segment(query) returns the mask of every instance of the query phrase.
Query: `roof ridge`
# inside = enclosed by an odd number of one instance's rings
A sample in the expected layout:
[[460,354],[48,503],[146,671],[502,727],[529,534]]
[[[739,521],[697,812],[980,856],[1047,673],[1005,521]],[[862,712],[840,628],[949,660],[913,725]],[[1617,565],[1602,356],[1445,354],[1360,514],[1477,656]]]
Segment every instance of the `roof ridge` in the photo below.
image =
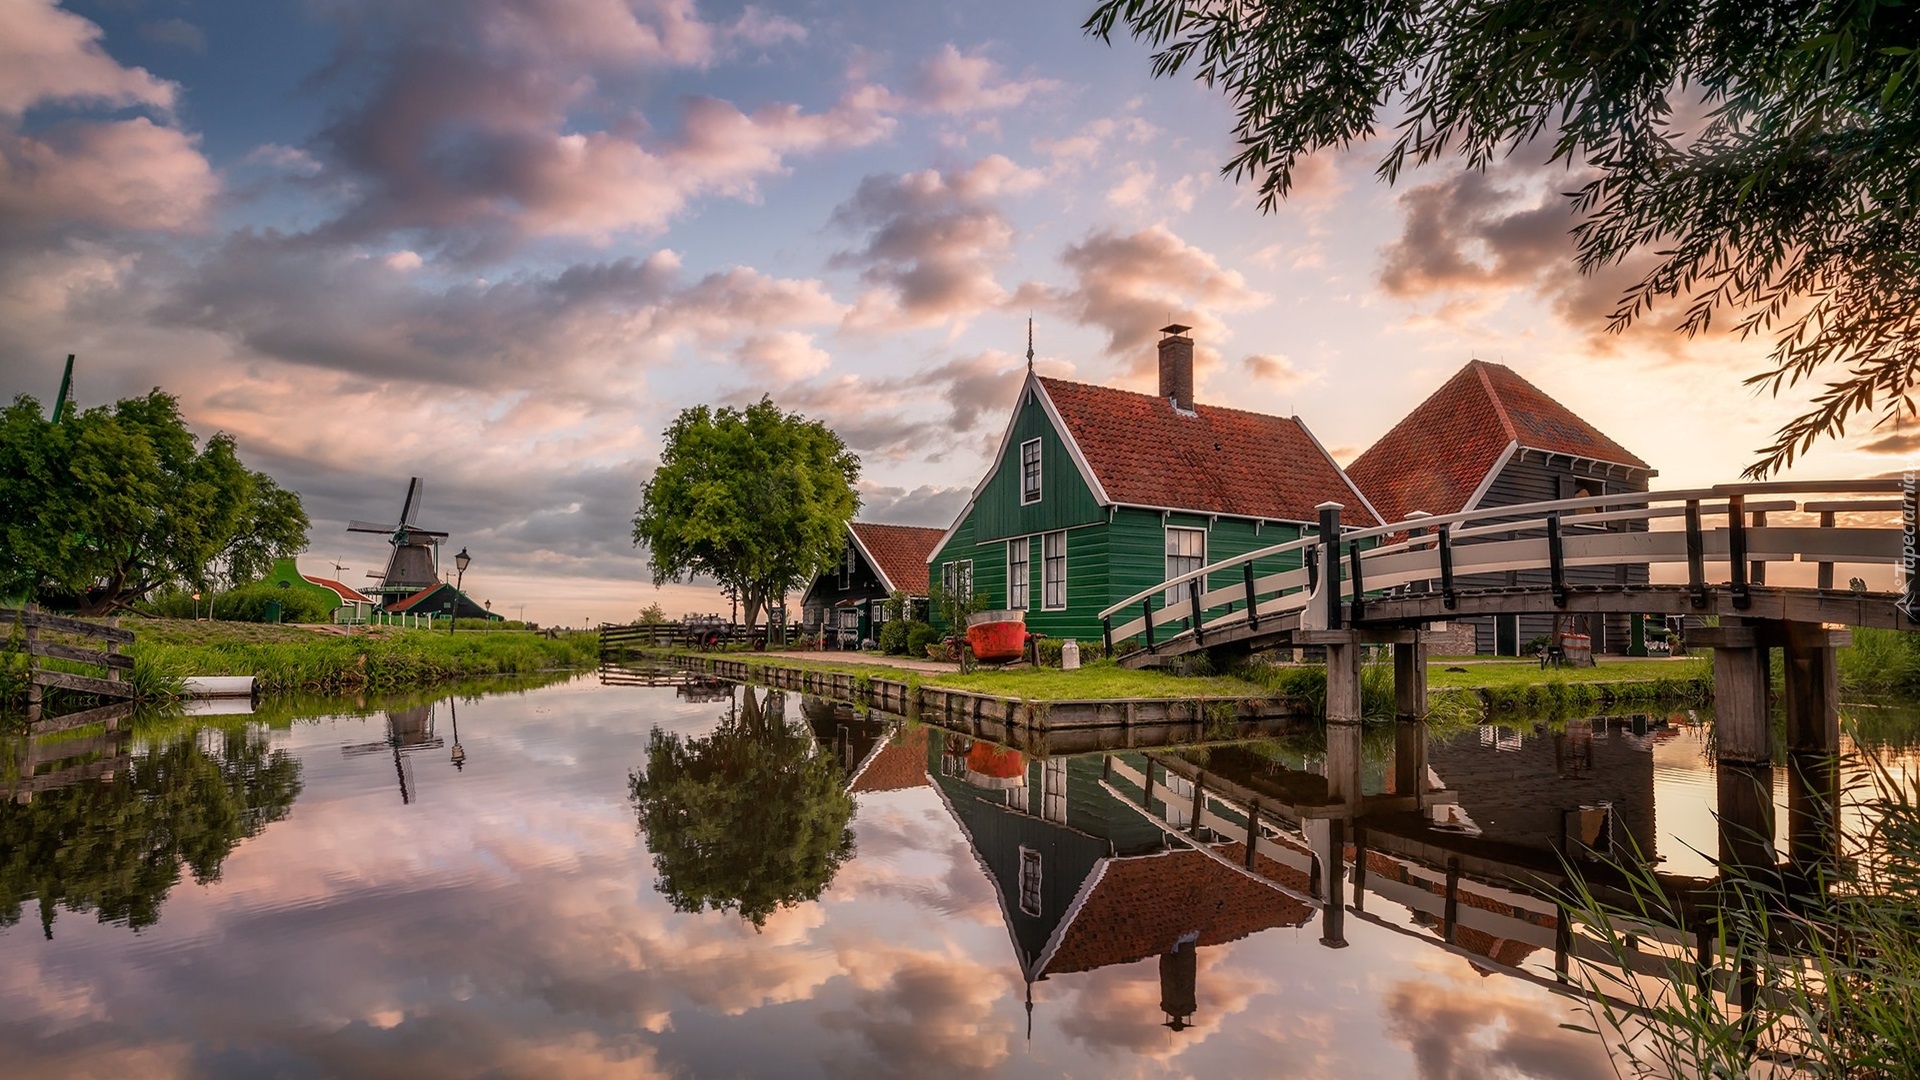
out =
[[1494,364],[1476,358],[1470,359],[1469,366],[1473,367],[1503,427],[1510,440],[1519,441],[1519,434],[1517,428],[1513,422],[1500,395],[1493,385],[1489,370]]

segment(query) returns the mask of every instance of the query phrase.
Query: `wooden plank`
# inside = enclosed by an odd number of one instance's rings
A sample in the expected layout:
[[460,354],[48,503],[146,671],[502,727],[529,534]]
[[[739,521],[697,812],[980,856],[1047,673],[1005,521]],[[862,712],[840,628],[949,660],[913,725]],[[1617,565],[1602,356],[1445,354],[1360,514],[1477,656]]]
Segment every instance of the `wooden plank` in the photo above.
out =
[[34,611],[22,612],[15,609],[0,609],[0,620],[10,621],[21,620],[28,626],[125,643],[133,642],[136,636],[130,631],[81,620]]
[[120,670],[131,671],[134,666],[133,657],[80,648],[43,640],[36,640],[28,645],[30,655],[60,659]]
[[134,696],[130,684],[59,672],[35,671],[30,674],[30,681],[35,685],[51,688],[62,688],[99,696],[124,699]]
[[33,736],[47,735],[97,723],[111,724],[132,714],[135,706],[130,702],[117,702],[58,717],[43,719],[30,725],[29,734]]

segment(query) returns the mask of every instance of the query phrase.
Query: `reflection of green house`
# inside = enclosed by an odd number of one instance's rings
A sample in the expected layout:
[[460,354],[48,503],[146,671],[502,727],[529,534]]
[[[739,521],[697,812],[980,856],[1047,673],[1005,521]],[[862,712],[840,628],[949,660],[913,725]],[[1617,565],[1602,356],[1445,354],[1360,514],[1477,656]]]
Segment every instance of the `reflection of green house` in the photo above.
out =
[[265,581],[277,587],[317,597],[332,608],[332,622],[363,622],[374,606],[374,601],[358,591],[336,580],[304,574],[298,568],[294,557],[276,559]]
[[[1347,527],[1378,524],[1370,505],[1301,421],[1193,401],[1193,340],[1176,324],[1159,344],[1160,394],[1144,394],[1028,374],[990,469],[930,557],[932,582],[945,589],[979,593],[991,609],[1023,609],[1028,627],[1049,636],[1099,640],[1100,611],[1166,579],[1232,556],[1296,540],[1317,520],[1319,503],[1340,502]],[[1298,568],[1299,554],[1294,552],[1257,563],[1259,575]],[[1241,576],[1238,570],[1209,579],[1208,588],[1225,588]]]
[[936,735],[928,754],[928,771],[997,893],[1025,983],[1159,957],[1163,1011],[1181,1027],[1190,1022],[1196,1007],[1194,949],[1230,942],[1271,927],[1304,925],[1312,916],[1306,905],[1176,838],[1119,798],[1104,777],[1101,756],[1016,761],[1016,768],[992,768],[992,761],[1017,753],[975,742],[964,754],[948,749]]

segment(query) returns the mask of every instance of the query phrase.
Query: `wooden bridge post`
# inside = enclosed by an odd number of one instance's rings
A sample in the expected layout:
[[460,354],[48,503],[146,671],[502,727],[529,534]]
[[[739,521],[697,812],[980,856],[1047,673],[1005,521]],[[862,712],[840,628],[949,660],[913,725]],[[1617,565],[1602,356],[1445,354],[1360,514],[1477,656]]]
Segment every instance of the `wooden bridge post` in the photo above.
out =
[[1847,631],[1830,631],[1816,623],[1792,622],[1785,624],[1784,683],[1788,761],[1788,851],[1797,874],[1808,882],[1831,878],[1840,857],[1840,834],[1837,825],[1837,806],[1840,793],[1837,760],[1839,745],[1837,648]]
[[1428,712],[1426,647],[1425,642],[1417,640],[1410,642],[1393,644],[1396,719],[1403,721],[1422,721]]
[[1772,758],[1772,737],[1769,716],[1769,643],[1759,622],[1726,617],[1719,627],[1694,632],[1689,643],[1709,645],[1713,650],[1716,761],[1766,765]]
[[1364,762],[1362,747],[1362,726],[1357,723],[1330,723],[1326,730],[1327,748],[1325,768],[1329,803],[1347,806],[1357,806],[1362,794],[1361,785]]
[[1428,732],[1423,720],[1403,720],[1396,725],[1396,740],[1394,756],[1394,791],[1397,796],[1412,796],[1423,801],[1426,791],[1427,745]]

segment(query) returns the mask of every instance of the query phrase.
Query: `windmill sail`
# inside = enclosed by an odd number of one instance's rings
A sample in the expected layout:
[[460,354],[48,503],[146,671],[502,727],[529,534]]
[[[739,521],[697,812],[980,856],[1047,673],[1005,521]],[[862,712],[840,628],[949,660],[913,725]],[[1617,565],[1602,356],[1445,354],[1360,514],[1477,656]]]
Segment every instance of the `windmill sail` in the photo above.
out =
[[449,535],[443,531],[420,528],[415,523],[422,506],[424,484],[418,476],[409,481],[398,524],[386,524],[357,520],[349,521],[348,532],[380,533],[388,536],[393,550],[384,572],[378,575],[381,585],[371,590],[389,604],[421,590],[440,583],[436,546]]

